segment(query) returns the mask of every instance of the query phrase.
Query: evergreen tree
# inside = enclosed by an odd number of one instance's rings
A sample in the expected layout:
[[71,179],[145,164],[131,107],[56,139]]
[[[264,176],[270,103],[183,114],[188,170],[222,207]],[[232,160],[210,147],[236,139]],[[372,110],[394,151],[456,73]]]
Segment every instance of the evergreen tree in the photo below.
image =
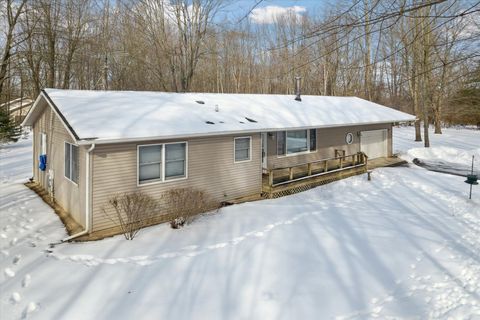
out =
[[0,107],[0,142],[4,143],[7,142],[16,142],[20,138],[22,131],[21,127],[17,124],[15,122],[9,115],[6,109]]

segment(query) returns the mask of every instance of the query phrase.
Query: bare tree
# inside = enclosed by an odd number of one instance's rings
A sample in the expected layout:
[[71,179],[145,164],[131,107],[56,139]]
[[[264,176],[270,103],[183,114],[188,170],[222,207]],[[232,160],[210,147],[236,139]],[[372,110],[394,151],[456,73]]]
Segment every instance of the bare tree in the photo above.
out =
[[14,37],[17,24],[22,13],[27,0],[16,1],[12,0],[6,0],[5,7],[0,9],[5,9],[6,15],[5,19],[7,24],[5,39],[0,64],[0,93],[3,92],[3,88],[5,81],[7,77],[7,71],[10,61],[12,53],[12,49],[15,45],[15,41]]

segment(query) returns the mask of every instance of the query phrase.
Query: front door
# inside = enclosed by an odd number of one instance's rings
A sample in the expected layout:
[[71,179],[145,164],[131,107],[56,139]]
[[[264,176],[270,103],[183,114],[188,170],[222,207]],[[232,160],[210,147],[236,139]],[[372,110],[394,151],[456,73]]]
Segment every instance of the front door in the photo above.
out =
[[262,157],[262,167],[263,169],[267,169],[267,133],[261,133],[261,143],[262,149],[261,147]]

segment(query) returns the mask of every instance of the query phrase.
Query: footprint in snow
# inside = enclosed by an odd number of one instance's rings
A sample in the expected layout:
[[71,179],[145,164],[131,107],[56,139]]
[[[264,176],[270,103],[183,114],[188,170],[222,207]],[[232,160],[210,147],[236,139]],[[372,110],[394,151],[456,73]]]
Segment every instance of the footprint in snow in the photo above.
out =
[[36,239],[40,241],[42,241],[46,239],[46,237],[40,234],[36,236]]
[[21,295],[19,293],[15,292],[13,292],[10,298],[10,302],[13,304],[16,304],[20,302],[21,300]]
[[30,314],[38,309],[38,305],[34,302],[30,302],[25,308],[22,313],[22,319],[26,319],[28,316]]
[[4,274],[8,277],[13,278],[15,276],[15,272],[11,269],[9,268],[5,268],[4,270]]
[[191,246],[187,246],[181,249],[184,250],[188,250],[186,251],[193,250],[194,250],[198,248],[198,245],[189,245]]
[[23,288],[27,288],[30,284],[31,280],[31,278],[30,274],[26,274],[22,281],[22,286]]
[[220,243],[212,245],[211,245],[206,248],[208,249],[217,249],[222,248],[227,246],[227,243]]
[[12,246],[12,247],[17,244],[18,239],[16,238],[12,238],[14,239],[10,240],[10,246]]
[[15,265],[17,265],[21,259],[21,255],[17,255],[13,258],[12,263]]

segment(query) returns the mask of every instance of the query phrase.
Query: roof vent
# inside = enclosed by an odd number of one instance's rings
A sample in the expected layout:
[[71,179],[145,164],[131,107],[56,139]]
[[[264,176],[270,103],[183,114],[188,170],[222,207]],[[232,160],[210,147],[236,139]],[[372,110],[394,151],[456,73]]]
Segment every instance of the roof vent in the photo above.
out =
[[295,100],[300,102],[301,101],[301,92],[300,87],[301,77],[297,76],[296,78],[295,76],[295,96],[296,94]]
[[207,121],[204,123],[208,124],[212,124],[211,125],[215,124],[215,123],[211,121]]
[[196,103],[204,105],[202,104],[205,104],[205,102],[200,100],[198,100],[194,102],[196,102]]
[[253,123],[257,123],[257,121],[253,119],[246,117],[245,118],[246,120]]

